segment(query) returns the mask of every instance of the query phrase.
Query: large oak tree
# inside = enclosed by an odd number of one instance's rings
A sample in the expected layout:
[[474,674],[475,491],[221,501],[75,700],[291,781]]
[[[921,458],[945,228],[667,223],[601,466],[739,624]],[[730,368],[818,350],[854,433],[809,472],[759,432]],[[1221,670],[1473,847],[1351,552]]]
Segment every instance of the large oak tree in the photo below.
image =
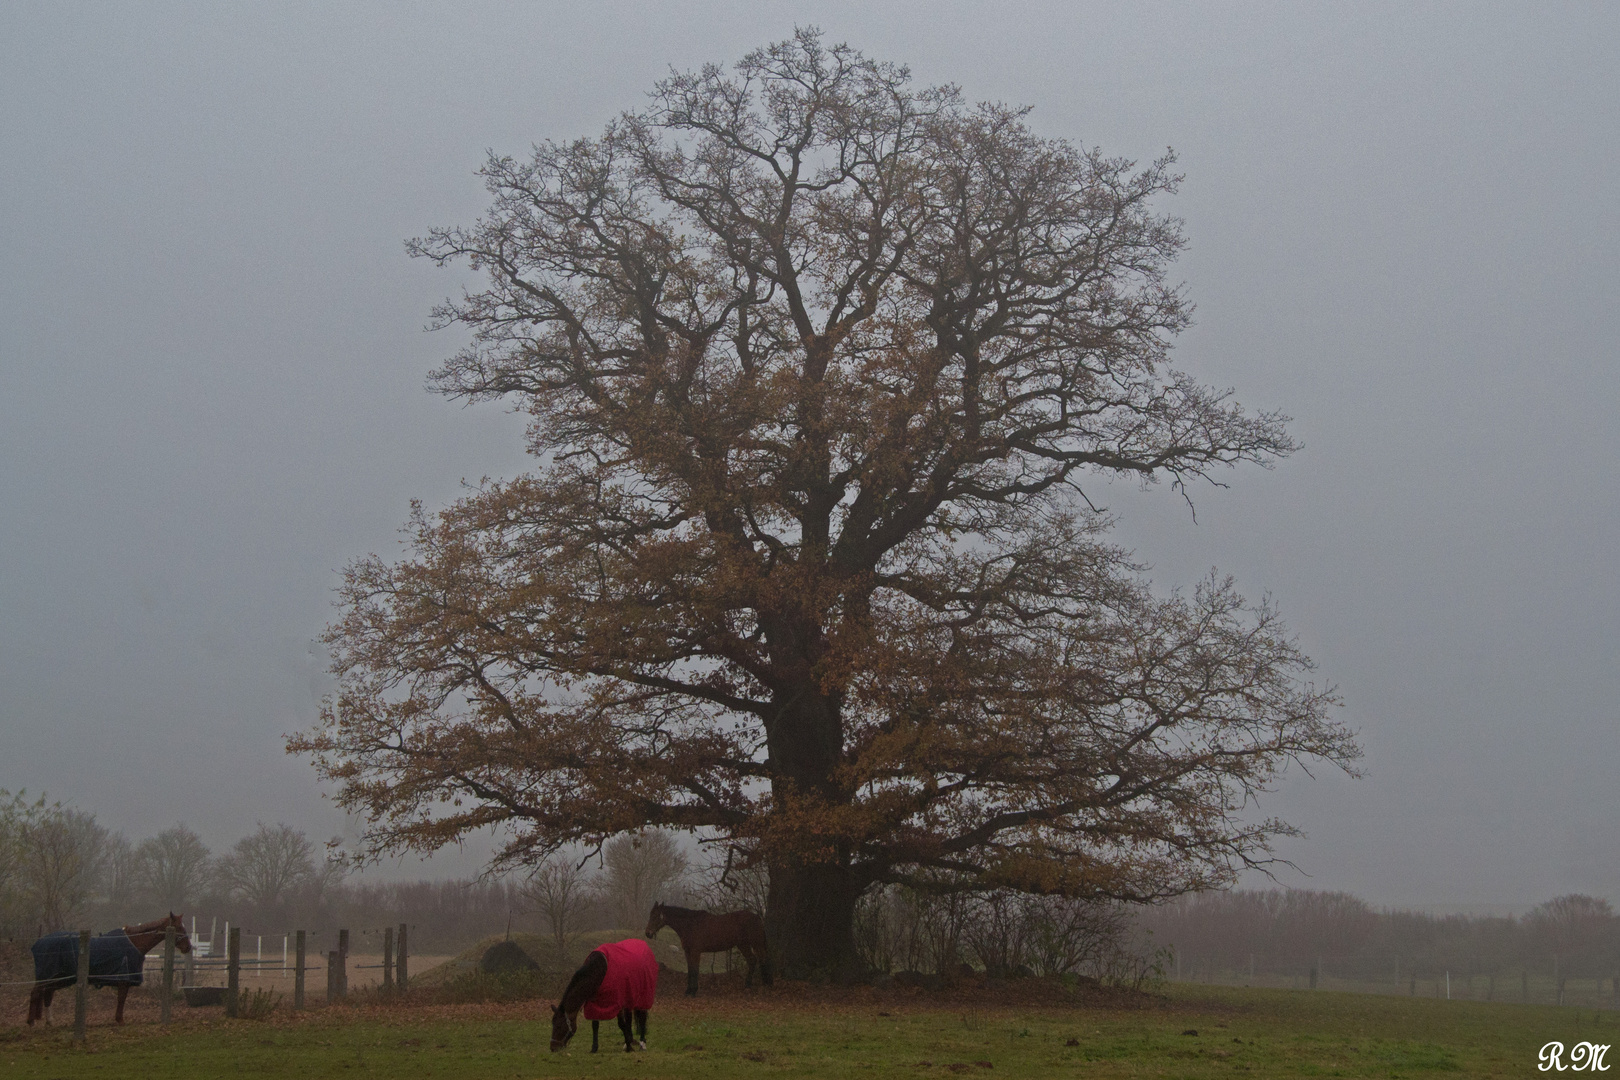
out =
[[1352,763],[1357,748],[1275,614],[1214,577],[1191,594],[1154,595],[1081,487],[1113,474],[1184,485],[1241,462],[1268,464],[1294,448],[1280,415],[1252,412],[1168,366],[1168,343],[1188,324],[1189,303],[1166,274],[1183,242],[1178,222],[1153,206],[1176,182],[1169,156],[1144,168],[1032,132],[1021,109],[968,103],[953,87],[917,89],[904,71],[803,31],[734,65],[673,76],[597,138],[541,146],[525,161],[493,155],[483,170],[494,205],[473,227],[438,229],[411,249],[439,263],[466,261],[488,285],[440,308],[439,323],[469,328],[472,342],[432,376],[436,390],[462,400],[506,399],[528,413],[531,474],[485,483],[439,514],[416,513],[402,560],[363,559],[347,571],[343,618],[328,633],[342,687],[318,728],[290,741],[339,786],[339,802],[370,817],[372,850],[433,849],[478,828],[505,827],[499,862],[519,863],[649,826],[688,830],[769,867],[772,948],[785,972],[830,971],[849,961],[854,900],[876,882],[1149,900],[1225,883],[1289,826],[1255,816],[1254,799],[1291,759]]

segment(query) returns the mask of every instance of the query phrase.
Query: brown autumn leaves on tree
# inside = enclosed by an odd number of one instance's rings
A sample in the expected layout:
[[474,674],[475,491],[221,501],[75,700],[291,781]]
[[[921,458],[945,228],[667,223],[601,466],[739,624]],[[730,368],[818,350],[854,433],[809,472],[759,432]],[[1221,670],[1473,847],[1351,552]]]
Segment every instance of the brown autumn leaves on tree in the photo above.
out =
[[1084,481],[1117,474],[1184,485],[1242,461],[1266,465],[1294,449],[1281,415],[1251,412],[1168,366],[1168,343],[1188,323],[1189,303],[1165,275],[1184,240],[1152,203],[1176,185],[1170,156],[1143,168],[1031,132],[1020,109],[970,104],[953,88],[915,89],[906,72],[803,31],[734,65],[672,76],[598,138],[538,147],[529,161],[492,155],[483,171],[494,205],[473,227],[434,230],[412,252],[483,272],[489,285],[435,313],[473,338],[431,378],[435,390],[460,400],[509,400],[528,413],[532,474],[479,486],[438,515],[414,514],[407,558],[360,560],[346,572],[343,618],[328,633],[342,687],[317,728],[289,741],[338,786],[340,805],[369,816],[372,851],[430,850],[489,825],[505,828],[504,864],[651,826],[689,831],[768,867],[771,945],[784,972],[831,971],[849,963],[854,902],[874,882],[1146,900],[1224,884],[1290,826],[1252,818],[1254,799],[1290,760],[1318,758],[1347,767],[1359,753],[1278,617],[1213,577],[1190,595],[1155,596],[1082,491]]

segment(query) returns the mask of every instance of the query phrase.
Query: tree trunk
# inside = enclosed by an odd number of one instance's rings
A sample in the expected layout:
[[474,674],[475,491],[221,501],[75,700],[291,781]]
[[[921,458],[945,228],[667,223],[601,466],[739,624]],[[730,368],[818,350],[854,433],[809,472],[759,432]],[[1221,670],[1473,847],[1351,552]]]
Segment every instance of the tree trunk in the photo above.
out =
[[859,978],[862,971],[854,950],[853,921],[857,893],[853,875],[847,864],[807,864],[788,861],[771,863],[766,923],[770,952],[778,972],[790,978],[851,982]]
[[[770,953],[779,972],[790,978],[853,980],[860,974],[854,948],[853,917],[858,892],[848,850],[789,844],[783,850],[766,852],[770,875],[766,919]],[[823,807],[846,805],[851,795],[840,788],[835,776],[842,752],[842,726],[838,700],[807,686],[787,699],[768,735],[772,763],[778,774],[773,784],[779,808],[804,801]]]

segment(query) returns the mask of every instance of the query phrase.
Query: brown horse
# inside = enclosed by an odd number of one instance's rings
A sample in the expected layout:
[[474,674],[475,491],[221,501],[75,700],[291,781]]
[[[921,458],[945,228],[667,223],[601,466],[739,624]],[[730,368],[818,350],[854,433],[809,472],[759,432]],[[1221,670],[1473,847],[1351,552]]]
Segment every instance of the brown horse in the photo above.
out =
[[[55,991],[74,985],[77,976],[69,976],[58,970],[47,970],[48,960],[62,959],[70,955],[76,965],[78,941],[77,935],[55,934],[35,942],[36,981],[30,994],[27,1024],[31,1025],[42,1018],[49,1024],[49,1011]],[[142,958],[165,939],[167,927],[173,925],[177,929],[176,948],[180,953],[189,953],[192,945],[184,931],[181,917],[171,912],[166,918],[120,928],[132,949],[121,950],[126,953],[132,951]],[[115,1023],[122,1024],[125,1002],[131,987],[140,983],[141,976],[138,970],[99,975],[92,969],[89,981],[94,987],[113,986],[117,991]],[[63,937],[71,937],[70,948],[42,951],[40,947]],[[93,944],[92,961],[97,954]]]
[[720,914],[656,903],[651,910],[645,934],[650,940],[664,925],[673,928],[680,939],[686,956],[688,971],[687,996],[696,996],[702,953],[727,952],[735,947],[741,952],[747,964],[745,986],[752,986],[756,967],[765,986],[772,986],[773,977],[764,924],[756,913],[744,910]]

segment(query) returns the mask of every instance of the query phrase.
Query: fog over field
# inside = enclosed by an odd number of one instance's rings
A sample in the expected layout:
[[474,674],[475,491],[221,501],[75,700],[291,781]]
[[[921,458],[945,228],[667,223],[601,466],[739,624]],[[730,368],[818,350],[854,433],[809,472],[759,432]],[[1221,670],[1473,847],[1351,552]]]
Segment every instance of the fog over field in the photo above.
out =
[[[47,791],[138,839],[183,819],[219,851],[260,821],[285,821],[317,837],[354,833],[282,737],[309,726],[332,683],[319,645],[342,566],[364,553],[394,554],[411,499],[442,507],[466,480],[522,471],[522,419],[491,405],[463,407],[423,391],[425,374],[464,341],[457,330],[423,333],[431,306],[473,278],[405,257],[404,239],[477,217],[489,200],[475,172],[488,149],[523,155],[533,142],[595,134],[667,72],[735,58],[804,24],[979,98],[1029,104],[1036,130],[1146,161],[1173,147],[1186,183],[1162,208],[1184,217],[1191,246],[1179,269],[1198,311],[1175,363],[1254,408],[1284,410],[1305,448],[1271,472],[1247,467],[1190,494],[1100,481],[1088,489],[1161,588],[1189,587],[1214,566],[1276,603],[1361,733],[1366,777],[1294,772],[1263,806],[1309,834],[1283,843],[1284,883],[1355,892],[1376,904],[1515,906],[1578,890],[1620,899],[1620,834],[1612,827],[1620,746],[1620,363],[1620,77],[1620,8],[1603,5],[828,4],[787,4],[22,5],[0,8],[0,789]],[[414,877],[475,871],[481,853],[469,849],[376,872]]]

